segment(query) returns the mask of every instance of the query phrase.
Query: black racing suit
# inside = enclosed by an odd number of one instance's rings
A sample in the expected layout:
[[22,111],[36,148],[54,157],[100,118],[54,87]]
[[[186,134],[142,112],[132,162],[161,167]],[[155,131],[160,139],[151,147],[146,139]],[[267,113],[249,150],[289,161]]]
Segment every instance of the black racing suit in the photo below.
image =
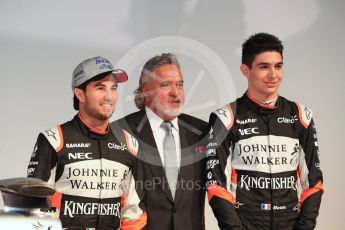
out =
[[206,147],[207,161],[207,188],[209,202],[218,221],[218,226],[223,229],[314,229],[323,191],[322,183],[323,179],[319,164],[317,138],[311,110],[296,102],[292,102],[282,97],[278,97],[276,106],[272,107],[261,105],[252,100],[248,94],[244,94],[241,98],[217,110],[210,115],[210,130]]
[[65,229],[114,229],[135,227],[138,229],[146,224],[146,215],[140,202],[142,198],[135,188],[135,181],[138,173],[137,162],[138,143],[136,139],[124,130],[120,130],[115,134],[109,129],[105,132],[101,132],[85,125],[79,113],[72,120],[45,131],[39,134],[28,168],[28,177],[34,177],[42,179],[55,186],[56,192],[51,198],[51,202],[59,211],[59,216]]

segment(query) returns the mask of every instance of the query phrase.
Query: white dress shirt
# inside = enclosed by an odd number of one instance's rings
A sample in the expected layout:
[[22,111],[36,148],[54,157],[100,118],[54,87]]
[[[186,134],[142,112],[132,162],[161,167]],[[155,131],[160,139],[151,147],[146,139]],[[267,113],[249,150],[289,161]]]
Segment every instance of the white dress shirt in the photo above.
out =
[[[161,126],[161,124],[165,121],[162,119],[149,108],[145,107],[146,114],[152,130],[155,141],[163,165],[164,167],[164,153],[163,142],[166,132]],[[174,138],[177,153],[177,157],[178,167],[180,167],[181,155],[181,147],[179,134],[178,119],[177,117],[169,122],[173,123],[172,124],[172,131]]]

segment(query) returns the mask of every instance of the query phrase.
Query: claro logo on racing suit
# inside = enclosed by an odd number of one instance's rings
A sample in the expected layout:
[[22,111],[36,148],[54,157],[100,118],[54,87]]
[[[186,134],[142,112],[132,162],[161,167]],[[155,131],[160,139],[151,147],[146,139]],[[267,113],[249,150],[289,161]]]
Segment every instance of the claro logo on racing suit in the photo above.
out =
[[63,215],[66,215],[72,218],[76,215],[100,215],[113,216],[120,217],[120,202],[112,203],[83,203],[71,201],[65,201]]
[[249,191],[250,190],[254,188],[255,189],[274,189],[272,190],[279,189],[291,189],[296,190],[295,183],[295,178],[294,176],[286,177],[273,178],[267,177],[252,177],[248,175],[241,175],[240,180],[238,184],[241,188],[244,188]]
[[125,144],[121,143],[121,145],[118,145],[114,143],[108,143],[108,148],[113,149],[121,150],[122,151],[127,150],[127,148]]
[[293,115],[295,116],[291,116],[291,118],[289,118],[281,117],[277,118],[277,122],[280,123],[294,124],[297,120],[298,121],[297,115]]

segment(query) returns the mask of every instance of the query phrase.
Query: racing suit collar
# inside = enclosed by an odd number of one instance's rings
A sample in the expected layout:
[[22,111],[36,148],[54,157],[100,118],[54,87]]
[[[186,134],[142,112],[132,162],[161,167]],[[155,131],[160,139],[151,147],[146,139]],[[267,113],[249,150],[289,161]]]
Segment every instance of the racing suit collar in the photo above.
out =
[[93,139],[106,139],[110,134],[110,130],[109,123],[106,131],[102,131],[98,129],[88,126],[83,120],[83,119],[78,112],[78,114],[77,113],[73,119],[74,120],[75,120],[83,133],[87,136]]
[[256,101],[249,95],[247,91],[246,91],[243,96],[246,100],[249,106],[256,111],[257,111],[262,114],[270,114],[276,112],[279,107],[280,101],[280,97],[279,95],[276,101],[276,105],[275,106],[271,106],[263,104],[260,103]]

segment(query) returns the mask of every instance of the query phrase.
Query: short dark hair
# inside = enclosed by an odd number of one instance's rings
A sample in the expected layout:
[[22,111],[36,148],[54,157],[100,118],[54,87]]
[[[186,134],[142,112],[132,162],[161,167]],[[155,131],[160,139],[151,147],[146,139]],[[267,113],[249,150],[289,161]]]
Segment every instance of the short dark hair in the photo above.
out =
[[153,57],[146,62],[143,67],[141,73],[139,80],[139,84],[138,88],[134,91],[134,95],[135,95],[134,101],[138,109],[142,109],[145,107],[144,102],[144,96],[142,92],[142,86],[147,80],[149,75],[147,74],[151,73],[157,68],[161,66],[166,64],[170,64],[175,65],[180,70],[180,66],[176,56],[174,54],[168,53],[161,53],[163,54],[159,55]]
[[[105,77],[109,75],[112,72],[106,72],[101,74],[100,74],[92,78],[85,82],[81,85],[75,88],[78,88],[84,91],[85,93],[87,85],[91,82],[100,80]],[[73,100],[73,105],[74,109],[78,111],[79,109],[79,101],[75,94],[74,93]]]
[[246,64],[250,69],[252,67],[252,63],[256,55],[268,51],[275,51],[281,54],[282,58],[283,56],[283,50],[284,48],[282,43],[280,39],[275,36],[271,34],[267,33],[256,33],[258,34],[251,35],[242,45],[242,64]]

